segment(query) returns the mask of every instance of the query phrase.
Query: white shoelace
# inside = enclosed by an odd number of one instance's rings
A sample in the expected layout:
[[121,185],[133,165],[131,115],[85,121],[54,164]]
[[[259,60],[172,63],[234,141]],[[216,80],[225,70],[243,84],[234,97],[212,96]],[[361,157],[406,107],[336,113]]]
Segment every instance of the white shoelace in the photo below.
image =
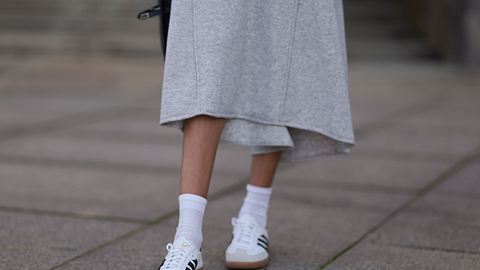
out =
[[166,246],[168,253],[165,259],[165,263],[162,267],[162,269],[168,270],[166,269],[179,269],[179,267],[183,267],[185,265],[187,257],[187,252],[185,249],[181,248],[175,248],[172,243],[168,243]]
[[231,222],[235,229],[234,230],[234,236],[235,234],[234,240],[239,247],[245,249],[249,249],[254,241],[254,232],[255,228],[253,224],[244,222],[235,217],[232,217]]

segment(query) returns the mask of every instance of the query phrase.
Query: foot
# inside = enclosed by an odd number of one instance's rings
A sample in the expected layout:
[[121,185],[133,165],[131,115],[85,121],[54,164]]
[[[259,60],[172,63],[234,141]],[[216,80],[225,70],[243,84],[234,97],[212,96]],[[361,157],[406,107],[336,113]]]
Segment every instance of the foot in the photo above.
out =
[[192,243],[183,237],[179,237],[172,243],[167,244],[166,248],[168,252],[166,256],[157,270],[203,270],[203,262],[201,254],[201,251],[196,249]]
[[265,227],[260,226],[250,214],[243,214],[239,217],[233,217],[232,219],[233,231],[232,238],[225,254],[226,267],[232,269],[255,269],[265,267],[268,263],[269,259],[268,246],[269,242],[268,233]]

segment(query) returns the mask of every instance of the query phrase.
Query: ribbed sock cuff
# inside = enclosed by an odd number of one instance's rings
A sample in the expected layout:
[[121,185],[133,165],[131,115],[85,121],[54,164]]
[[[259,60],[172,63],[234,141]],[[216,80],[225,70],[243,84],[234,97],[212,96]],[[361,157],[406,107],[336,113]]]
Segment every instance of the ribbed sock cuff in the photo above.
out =
[[193,209],[199,211],[203,214],[205,210],[207,203],[207,199],[201,196],[193,194],[186,193],[178,196],[179,205],[180,209],[188,208]]
[[261,187],[249,184],[247,184],[246,187],[247,191],[251,191],[255,193],[259,193],[269,195],[273,192],[272,191],[273,187]]

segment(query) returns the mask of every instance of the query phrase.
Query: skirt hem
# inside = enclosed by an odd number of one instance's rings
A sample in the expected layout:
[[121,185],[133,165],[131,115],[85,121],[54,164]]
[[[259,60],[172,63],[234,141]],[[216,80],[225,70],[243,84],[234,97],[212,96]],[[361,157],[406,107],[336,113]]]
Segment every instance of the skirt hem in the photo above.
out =
[[266,120],[255,117],[247,116],[238,114],[218,113],[219,112],[201,111],[203,112],[184,113],[176,115],[161,119],[159,122],[160,125],[168,125],[168,122],[178,121],[187,119],[195,116],[204,114],[215,117],[230,118],[235,118],[247,120],[263,124],[281,126],[288,126],[322,134],[335,140],[347,143],[354,145],[355,141],[354,136],[349,138],[338,135],[333,132],[328,132],[318,127],[307,127],[303,125],[296,123],[287,121],[283,121],[277,122],[270,120]]
[[[329,150],[319,149],[319,151],[313,151],[308,154],[298,155],[294,152],[287,155],[282,155],[281,161],[303,161],[315,159],[327,155],[348,154],[355,143],[353,138],[345,138],[341,136],[338,136],[332,132],[328,132],[316,127],[308,127],[299,124],[286,121],[277,122],[244,115],[223,113],[207,111],[204,110],[200,112],[186,113],[176,115],[160,119],[159,124],[163,126],[168,126],[176,128],[183,132],[183,120],[200,115],[208,115],[214,117],[219,117],[231,119],[240,119],[262,124],[289,127],[320,134],[334,141],[334,146]],[[247,140],[241,140],[237,139],[233,140],[222,139],[221,141],[225,143],[239,145],[252,146],[251,154],[258,154],[267,153],[280,150],[292,150],[296,147],[290,142],[272,144],[266,140],[264,143],[257,141],[255,143]]]

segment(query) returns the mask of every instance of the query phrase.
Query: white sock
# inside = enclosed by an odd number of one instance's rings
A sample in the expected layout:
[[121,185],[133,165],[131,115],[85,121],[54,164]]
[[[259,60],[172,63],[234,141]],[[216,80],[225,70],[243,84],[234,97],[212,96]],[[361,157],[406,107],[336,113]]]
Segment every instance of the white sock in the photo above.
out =
[[239,216],[245,213],[249,214],[262,226],[266,227],[267,223],[268,210],[270,198],[272,191],[272,187],[268,187],[268,188],[251,185],[247,184],[246,188],[247,192],[243,202],[243,204],[240,210]]
[[202,229],[204,212],[206,207],[207,201],[204,197],[193,194],[182,194],[178,196],[179,204],[179,220],[174,239],[176,239],[181,236],[185,237],[189,241],[193,242],[197,249],[200,249],[202,244],[203,238]]

